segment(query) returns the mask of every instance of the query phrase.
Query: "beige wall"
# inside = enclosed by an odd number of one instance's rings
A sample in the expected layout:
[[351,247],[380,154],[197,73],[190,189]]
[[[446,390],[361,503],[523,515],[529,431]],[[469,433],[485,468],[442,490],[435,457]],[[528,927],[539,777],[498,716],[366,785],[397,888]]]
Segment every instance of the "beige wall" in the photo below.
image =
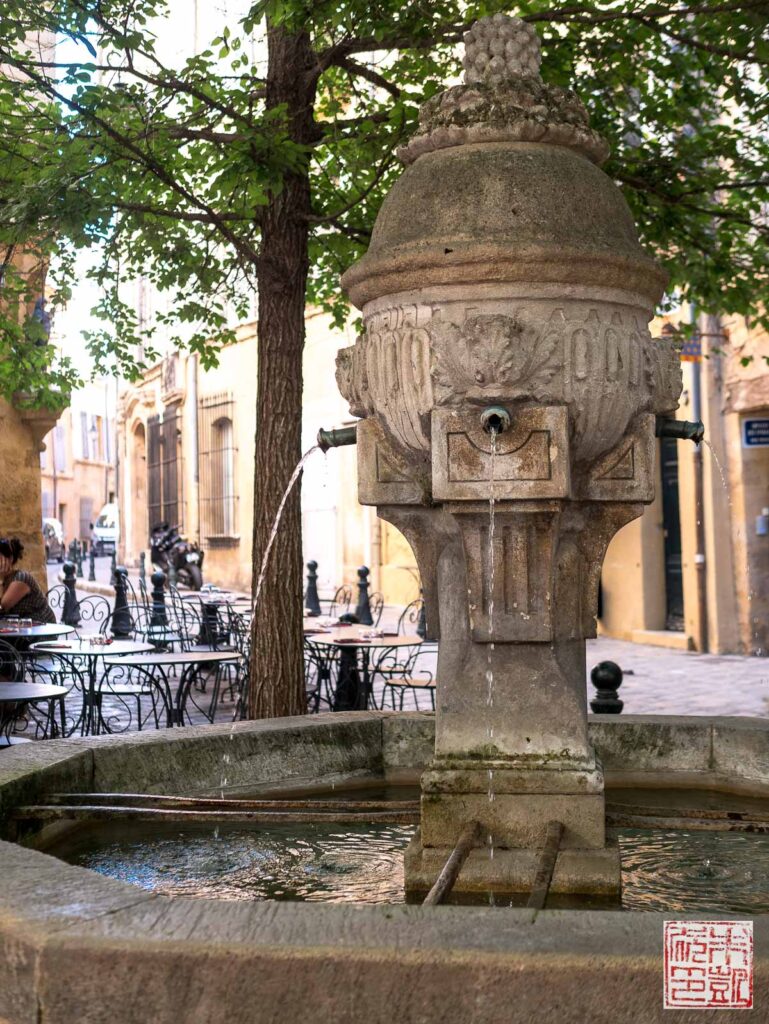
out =
[[38,413],[17,410],[4,399],[0,399],[0,459],[4,470],[5,484],[0,491],[0,534],[4,537],[18,537],[26,547],[22,566],[34,574],[43,590],[47,590],[47,577],[45,569],[41,525],[41,499],[40,454],[44,435],[55,420],[55,414],[42,412]]
[[[769,368],[763,356],[769,356],[769,338],[764,331],[750,329],[742,319],[699,318],[704,357],[699,364],[702,418],[708,443],[701,450],[703,500],[700,508],[695,499],[696,449],[689,442],[678,441],[680,518],[681,522],[684,602],[684,631],[695,649],[716,652],[766,653],[769,648],[769,538],[756,535],[756,518],[769,503],[769,448],[744,448],[742,441],[742,420],[752,417],[769,417]],[[665,630],[664,538],[658,477],[658,497],[639,520],[622,529],[609,546],[603,569],[605,613],[601,626],[602,632],[629,640],[635,630]],[[684,388],[677,418],[694,419],[695,363],[683,363]],[[704,550],[698,550],[698,524],[704,523]]]
[[[114,422],[107,428],[107,417],[103,407],[104,397],[102,389],[92,395],[100,399],[99,404],[88,400],[88,394],[75,397],[76,405],[63,411],[57,428],[45,436],[45,448],[40,457],[41,496],[48,496],[42,505],[48,514],[61,520],[66,544],[75,539],[90,542],[89,523],[81,522],[81,502],[84,498],[91,503],[90,522],[94,522],[104,504],[115,491],[115,474],[112,459],[107,458],[114,443]],[[80,438],[81,427],[79,418],[81,407],[100,415],[103,434],[101,442],[101,458],[83,458],[82,446]],[[107,437],[108,428],[111,436]]]

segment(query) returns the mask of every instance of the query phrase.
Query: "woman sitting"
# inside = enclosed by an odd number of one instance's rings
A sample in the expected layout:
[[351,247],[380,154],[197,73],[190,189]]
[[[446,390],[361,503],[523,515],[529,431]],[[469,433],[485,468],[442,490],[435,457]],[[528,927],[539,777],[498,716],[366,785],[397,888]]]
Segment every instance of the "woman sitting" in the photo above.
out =
[[32,619],[38,622],[55,623],[56,618],[37,582],[31,574],[16,567],[22,556],[24,548],[19,538],[0,539],[0,615],[6,616],[11,614],[19,617]]

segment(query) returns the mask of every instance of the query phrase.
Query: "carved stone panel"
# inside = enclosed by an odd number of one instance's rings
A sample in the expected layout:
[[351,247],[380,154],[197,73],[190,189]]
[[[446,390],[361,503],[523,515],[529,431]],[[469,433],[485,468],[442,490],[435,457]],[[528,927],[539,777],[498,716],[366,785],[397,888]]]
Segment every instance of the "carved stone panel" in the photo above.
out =
[[412,458],[408,465],[401,454],[393,446],[382,427],[374,417],[360,422],[357,427],[358,495],[360,503],[364,505],[401,504],[405,505],[424,504],[428,499],[429,480],[425,479],[429,467],[419,464],[418,460]]
[[461,530],[466,564],[471,639],[476,642],[546,642],[553,638],[552,614],[556,549],[558,540],[559,507],[554,503],[543,503],[529,511],[512,511],[510,505],[495,511],[493,533],[489,511],[480,507],[466,512],[462,506],[447,506]]
[[602,501],[624,501],[649,503],[654,500],[655,445],[655,418],[653,414],[646,413],[638,416],[629,432],[615,448],[597,460],[584,478],[578,480],[575,488],[580,498]]
[[512,410],[512,426],[496,438],[496,449],[492,454],[492,437],[481,428],[478,410],[436,409],[432,419],[433,493],[435,500],[488,500],[492,496],[497,499],[545,499],[568,496],[570,491],[568,428],[568,411],[563,407],[527,407]]

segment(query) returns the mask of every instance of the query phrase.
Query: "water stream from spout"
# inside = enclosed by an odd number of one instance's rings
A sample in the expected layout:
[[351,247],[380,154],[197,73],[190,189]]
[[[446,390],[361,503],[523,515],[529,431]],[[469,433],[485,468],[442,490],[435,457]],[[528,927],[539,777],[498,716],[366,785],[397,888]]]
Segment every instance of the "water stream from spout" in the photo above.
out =
[[728,505],[731,510],[732,504],[728,483],[724,469],[713,447],[708,440],[703,438],[701,443],[706,446],[710,454],[712,460],[718,472],[723,490],[725,494]]
[[[314,445],[304,453],[294,469],[280,501],[260,566],[260,572],[254,592],[251,609],[252,617],[255,615],[266,573],[272,548],[279,528],[287,501],[307,461],[314,452],[321,449]],[[220,779],[220,797],[224,799],[224,791],[228,782],[227,773],[231,758],[229,753],[224,753],[222,760],[222,771]],[[236,724],[240,705],[235,708],[229,734],[230,744],[234,741]],[[217,828],[216,837],[219,837]]]
[[252,604],[252,614],[255,614],[266,575],[270,555],[280,524],[287,501],[307,461],[314,452],[319,450],[318,446],[314,445],[304,453],[294,470],[284,492],[278,508],[263,556],[259,575],[254,593]]
[[[495,645],[492,639],[494,632],[495,547],[495,466],[497,451],[497,431],[492,429],[490,433],[491,439],[489,517],[488,582],[488,624],[490,640],[487,646],[486,693],[487,719],[487,737],[490,757],[494,738],[494,721],[493,717],[494,701],[494,680],[493,661]],[[488,770],[488,798],[490,804],[494,801],[494,781],[493,768]],[[493,861],[494,853],[493,835],[490,830],[488,837],[489,858]],[[494,906],[494,893],[490,889],[489,896],[489,903]]]

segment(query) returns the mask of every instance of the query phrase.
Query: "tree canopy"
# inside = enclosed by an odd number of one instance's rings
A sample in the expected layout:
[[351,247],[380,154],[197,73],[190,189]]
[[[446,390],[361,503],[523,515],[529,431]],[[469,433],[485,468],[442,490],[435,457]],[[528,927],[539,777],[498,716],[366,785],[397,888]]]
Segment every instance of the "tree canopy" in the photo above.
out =
[[[706,310],[766,318],[762,292],[769,260],[769,89],[769,4],[764,0],[689,2],[530,0],[511,6],[502,2],[323,0],[261,0],[187,55],[171,60],[159,42],[171,0],[53,0],[46,4],[4,0],[0,25],[0,246],[3,298],[25,296],[30,312],[40,290],[40,268],[52,260],[54,302],[66,300],[76,275],[75,251],[88,247],[95,253],[89,274],[100,284],[102,328],[89,336],[90,349],[100,363],[113,356],[128,375],[137,372],[163,334],[193,347],[209,363],[237,320],[247,317],[260,259],[260,235],[266,208],[291,174],[308,176],[310,209],[297,211],[310,240],[307,297],[343,320],[347,311],[338,287],[338,275],[364,251],[381,200],[400,169],[393,151],[415,128],[419,104],[460,73],[457,43],[474,18],[499,11],[514,13],[535,24],[543,39],[543,78],[576,89],[613,150],[605,169],[623,189],[644,241],[670,272],[671,287]],[[36,392],[42,400],[72,384],[72,368],[54,366],[32,318],[24,326],[6,300],[0,330],[0,390]],[[267,23],[287,36],[306,38],[309,58],[302,70],[312,105],[302,132],[296,132],[291,104],[270,102],[268,53],[259,43]],[[172,300],[150,320],[140,318],[127,285],[142,274]]]

